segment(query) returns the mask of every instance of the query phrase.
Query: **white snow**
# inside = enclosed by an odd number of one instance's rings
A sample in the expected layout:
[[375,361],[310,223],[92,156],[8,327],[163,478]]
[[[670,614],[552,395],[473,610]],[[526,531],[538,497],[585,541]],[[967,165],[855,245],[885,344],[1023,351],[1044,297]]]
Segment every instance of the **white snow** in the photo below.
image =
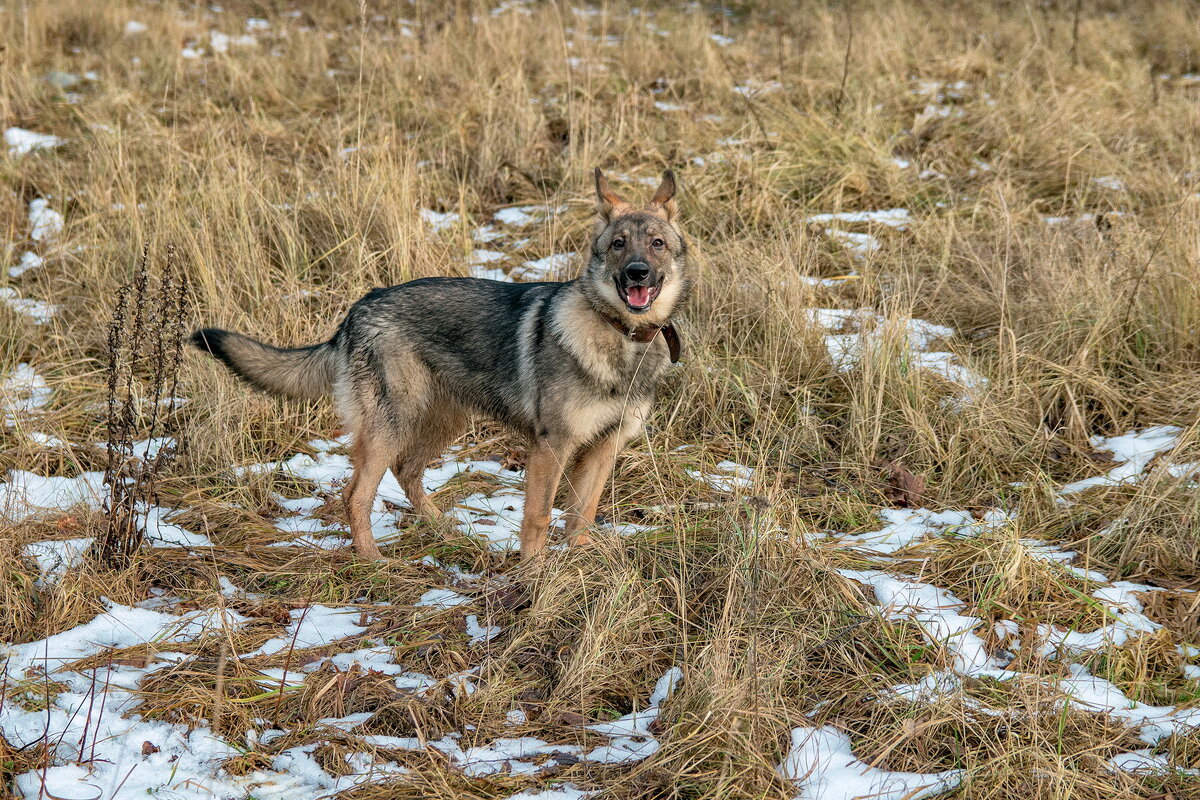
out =
[[1125,188],[1125,184],[1120,178],[1110,175],[1093,178],[1091,182],[1095,185],[1107,190],[1114,191],[1123,191]]
[[170,512],[158,506],[137,509],[138,522],[144,527],[145,540],[155,547],[181,547],[185,548],[212,547],[212,542],[204,535],[190,532],[179,526],[168,521],[167,517]]
[[[378,776],[401,774],[401,767],[359,753],[348,759],[353,774],[338,779],[320,767],[313,755],[317,743],[298,745],[276,755],[269,768],[242,777],[217,773],[220,760],[238,751],[201,725],[189,734],[183,727],[139,721],[128,693],[146,673],[180,657],[163,652],[146,669],[113,665],[106,692],[84,682],[88,676],[54,674],[72,687],[56,699],[49,715],[15,711],[4,720],[22,743],[67,731],[46,774],[48,790],[65,798],[83,790],[84,782],[103,787],[119,800],[163,792],[183,779],[218,788],[227,796],[296,799],[326,794]],[[984,624],[961,598],[940,587],[876,569],[839,571],[870,590],[884,617],[918,624],[926,640],[946,653],[946,668],[878,693],[878,701],[928,702],[964,690],[964,676],[1040,681],[1076,710],[1106,712],[1132,726],[1149,745],[1174,732],[1200,727],[1200,711],[1136,703],[1110,683],[1073,664],[1064,679],[1014,672],[1003,667],[1022,646],[1021,628],[1008,619],[991,626],[1000,645],[990,653],[981,634]],[[538,775],[557,766],[561,756],[599,766],[628,764],[651,756],[661,745],[650,729],[684,672],[673,666],[656,682],[645,706],[617,719],[585,726],[608,741],[593,747],[549,742],[530,736],[477,740],[470,729],[434,741],[370,735],[366,741],[382,748],[436,751],[467,777]],[[327,664],[345,670],[354,665],[387,675],[400,691],[465,696],[484,687],[487,673],[476,666],[440,678],[416,672],[397,662],[394,649],[366,636],[364,606],[293,609],[286,630],[243,659],[317,647],[346,650],[315,659],[300,658],[285,673],[290,686]],[[847,734],[829,726],[796,728],[779,774],[795,783],[799,798],[926,797],[955,788],[962,777],[957,770],[920,775],[871,767],[856,759]],[[180,616],[164,613],[163,597],[138,608],[115,606],[83,626],[42,642],[0,649],[0,662],[13,655],[8,670],[24,669],[48,657],[52,671],[65,662],[112,647],[157,641],[163,648],[246,621],[232,612],[209,608]],[[449,517],[503,549],[515,546],[523,504],[518,475],[491,461],[472,461],[452,450],[443,462],[427,470],[422,482],[433,491],[467,469],[488,475],[500,488],[468,497],[449,510]],[[1084,632],[1045,627],[1024,637],[1046,658],[1067,660],[1079,650],[1101,650],[1160,627],[1145,616],[1140,597],[1156,588],[1122,581],[1111,583],[1095,572],[1091,594],[1112,616],[1098,631]],[[867,533],[834,535],[838,544],[870,559],[930,537],[971,535],[1011,523],[1012,513],[996,509],[983,514],[919,508],[881,510],[882,528]],[[310,442],[316,453],[245,469],[248,473],[283,469],[312,480],[325,492],[335,492],[350,474],[342,440]],[[34,498],[52,508],[68,508],[93,486],[85,479],[56,479],[12,473],[0,489],[6,500],[30,488]],[[1092,443],[1142,467],[1176,443],[1181,431],[1162,428],[1097,439]],[[40,541],[25,546],[25,555],[37,563],[43,581],[53,582],[82,561],[89,539]],[[465,607],[473,599],[455,590],[480,579],[429,558],[422,562],[445,573],[447,586],[428,589],[414,605],[431,612]],[[90,775],[73,765],[84,723],[70,717],[88,701],[103,707],[102,720],[90,723],[104,758]],[[292,516],[278,522],[279,529],[307,536],[328,528],[317,516],[323,497],[276,498]],[[144,508],[151,539],[200,548],[206,541],[170,523],[170,511]],[[725,460],[714,470],[690,470],[692,476],[724,491],[752,485],[753,470]],[[141,741],[151,741],[168,754],[176,783],[166,784],[162,772],[139,767],[118,793],[114,790],[133,764],[156,764],[160,754],[141,756]],[[928,348],[954,331],[915,319],[903,329],[909,346]],[[475,613],[463,617],[469,644],[480,647],[502,632]],[[1155,769],[1161,760],[1140,751],[1113,758],[1113,768],[1134,771]],[[1069,569],[1074,553],[1029,540],[1028,552]],[[829,327],[854,324],[857,312],[846,309],[816,309],[811,317]],[[586,797],[590,793],[563,787],[523,791],[517,797]],[[16,382],[48,400],[49,390],[27,364]],[[366,720],[361,713],[321,720],[326,727],[352,731]],[[30,772],[16,778],[19,790],[37,796],[42,773]],[[285,679],[284,668],[262,669],[264,686],[277,688]],[[379,506],[373,519],[393,536],[395,515]],[[163,438],[138,443],[139,454],[150,454],[171,443]],[[397,484],[382,487],[389,502],[407,503]],[[246,741],[266,741],[286,732],[251,730]],[[972,709],[999,716],[1006,712],[975,702]],[[513,709],[505,720],[517,726],[526,720]],[[1200,677],[1200,666],[1187,664],[1183,675]],[[1181,646],[1181,654],[1195,658],[1200,649]],[[221,588],[226,596],[241,596],[232,584]]]
[[859,547],[881,553],[891,553],[928,538],[937,537],[948,529],[977,525],[972,513],[952,510],[936,512],[923,508],[912,509],[881,509],[878,513],[887,525],[876,531],[839,537],[839,543],[852,547]]
[[1187,732],[1200,726],[1200,708],[1180,710],[1169,706],[1154,706],[1138,702],[1129,698],[1117,687],[1107,680],[1090,674],[1086,668],[1077,664],[1070,664],[1068,668],[1070,675],[1057,681],[1056,688],[1065,695],[1070,706],[1085,711],[1104,712],[1125,722],[1139,731],[1139,735],[1147,744],[1155,744],[1176,732]]
[[912,216],[908,209],[884,209],[876,211],[841,211],[833,213],[816,213],[807,218],[810,223],[820,225],[824,235],[844,248],[859,261],[865,261],[880,250],[882,243],[876,237],[862,231],[845,230],[831,225],[854,224],[876,224],[899,230],[906,230],[912,221]]
[[1164,754],[1152,755],[1150,748],[1116,755],[1109,760],[1109,764],[1116,770],[1140,774],[1158,774],[1175,772],[1188,775],[1200,775],[1200,769],[1189,769],[1172,767]]
[[502,282],[513,282],[512,277],[502,269],[494,268],[487,268],[476,265],[470,267],[470,271],[471,277]]
[[29,270],[43,266],[44,259],[37,254],[31,251],[27,251],[22,254],[19,264],[9,267],[9,274],[10,278],[17,278]]
[[17,313],[30,318],[37,324],[45,324],[51,321],[57,312],[58,307],[40,300],[20,297],[17,291],[12,287],[0,287],[0,299]]
[[22,552],[36,563],[44,581],[51,584],[56,583],[68,570],[76,568],[85,561],[85,555],[95,540],[90,537],[62,540],[51,540],[27,544]]
[[857,367],[868,351],[878,349],[887,330],[897,334],[903,333],[907,346],[903,364],[908,368],[935,374],[964,388],[967,392],[958,399],[968,401],[972,393],[986,387],[987,379],[960,363],[956,355],[948,352],[930,350],[937,341],[949,338],[955,334],[955,329],[915,318],[900,321],[886,318],[869,309],[811,308],[804,310],[812,324],[825,330],[824,342],[831,361],[836,369],[845,372]]
[[488,625],[481,625],[477,615],[472,614],[465,617],[466,627],[466,632],[470,639],[469,643],[473,646],[487,642],[499,635],[503,630],[500,626]]
[[29,223],[31,227],[30,237],[36,241],[48,241],[57,237],[62,231],[64,220],[61,214],[49,207],[49,200],[42,198],[38,198],[31,201],[29,207]]
[[909,619],[917,623],[928,641],[943,647],[952,658],[952,666],[956,672],[967,675],[985,674],[998,669],[1000,665],[988,654],[984,641],[973,631],[983,623],[980,618],[959,614],[967,605],[948,591],[929,584],[891,575],[879,570],[850,570],[840,569],[839,574],[872,588],[886,618],[892,620]]
[[491,225],[484,225],[474,229],[472,233],[472,240],[483,243],[494,241],[505,236],[507,234]]
[[584,800],[594,796],[598,792],[582,790],[570,783],[565,783],[556,787],[548,789],[529,789],[512,795],[506,800]]
[[860,261],[864,261],[881,249],[881,242],[875,237],[868,233],[845,231],[831,228],[825,231],[826,236],[839,244]]
[[30,472],[12,469],[8,474],[8,481],[0,484],[0,516],[19,521],[47,511],[67,511],[79,505],[93,510],[99,509],[106,494],[102,472],[85,472],[75,477],[43,477]]
[[852,800],[864,798],[875,800],[916,800],[951,790],[961,782],[965,771],[957,770],[926,774],[889,771],[868,765],[854,756],[848,735],[831,726],[816,728],[793,728],[791,749],[779,769],[781,777],[794,782],[800,792],[796,800]]
[[6,424],[13,425],[18,417],[30,415],[44,407],[50,400],[52,392],[44,378],[27,362],[20,362],[4,379],[0,386],[0,402],[3,402]]
[[749,80],[742,84],[735,85],[732,90],[738,94],[749,99],[764,94],[768,94],[780,91],[783,87],[779,81],[775,80],[766,81],[754,80]]
[[135,35],[146,32],[148,30],[148,26],[143,22],[136,20],[128,20],[124,29],[126,35]]
[[61,145],[66,141],[54,135],[40,133],[17,127],[11,127],[5,130],[4,139],[10,156],[14,157],[27,154],[35,150],[50,149]]
[[478,266],[503,260],[507,257],[504,252],[484,249],[475,249],[467,261],[470,266]]
[[569,268],[576,255],[575,253],[569,252],[549,255],[543,258],[524,262],[521,266],[513,270],[511,276],[525,281],[542,281],[554,279],[564,274]]
[[[178,654],[159,651],[145,668],[116,664],[83,673],[60,671],[61,665],[112,648],[191,641],[247,621],[232,611],[201,610],[178,617],[160,612],[108,603],[108,610],[81,626],[41,641],[7,648],[6,659],[0,659],[9,680],[20,679],[30,667],[43,667],[69,688],[52,698],[49,709],[31,712],[9,702],[3,710],[5,736],[18,747],[46,740],[51,744],[48,767],[18,775],[13,783],[19,797],[31,799],[43,796],[71,798],[100,796],[122,800],[151,796],[241,797],[280,798],[315,797],[349,787],[371,775],[400,774],[396,764],[373,764],[364,753],[351,756],[352,775],[337,779],[320,769],[308,754],[316,745],[293,748],[276,757],[270,768],[235,777],[220,771],[222,761],[241,752],[239,747],[218,738],[203,723],[192,729],[185,726],[141,719],[134,713],[138,700],[131,692],[145,675],[180,658]],[[251,742],[259,738],[253,730],[246,737]],[[85,758],[90,763],[85,767],[75,763]]]
[[753,469],[729,460],[719,461],[715,468],[716,472],[706,472],[695,469],[685,469],[685,473],[690,477],[709,486],[719,492],[731,492],[752,487],[754,471]]
[[[519,533],[524,507],[524,494],[507,488],[491,495],[475,494],[465,498],[448,511],[448,516],[457,520],[462,531],[485,539],[493,550],[500,552],[518,551],[520,542]],[[557,525],[565,512],[554,507],[551,511],[552,525]]]
[[509,226],[520,227],[528,226],[543,219],[548,216],[566,211],[564,206],[552,207],[544,205],[525,205],[498,209],[493,216],[496,221]]
[[1093,436],[1089,442],[1095,449],[1108,451],[1119,465],[1104,475],[1081,480],[1062,486],[1059,495],[1070,495],[1098,486],[1112,486],[1136,482],[1141,478],[1146,468],[1155,457],[1174,448],[1182,431],[1177,426],[1154,426],[1113,437]]
[[48,449],[68,449],[72,446],[70,442],[64,440],[57,436],[40,431],[25,431],[25,437],[36,445]]
[[358,622],[362,615],[362,608],[338,608],[315,604],[306,608],[294,609],[290,612],[292,621],[284,634],[268,641],[256,650],[240,656],[246,658],[264,655],[274,655],[291,649],[296,650],[323,646],[345,638],[361,635],[366,628]]
[[231,611],[225,611],[226,618],[215,618],[207,611],[197,611],[180,617],[146,609],[137,608],[106,601],[107,610],[86,623],[43,640],[19,645],[0,646],[0,652],[5,654],[4,668],[10,676],[21,676],[30,666],[41,666],[50,672],[69,662],[97,654],[106,648],[122,648],[151,643],[167,644],[192,640],[216,626],[226,623],[239,624],[247,620]]
[[892,208],[890,209],[847,212],[824,213],[812,215],[807,218],[810,223],[825,225],[836,223],[865,224],[879,224],[899,230],[906,230],[912,220],[909,210],[904,208]]
[[435,233],[442,233],[452,229],[461,222],[461,215],[451,212],[439,212],[429,209],[422,209],[418,212],[421,218]]
[[223,54],[228,53],[231,47],[249,48],[257,46],[258,42],[254,36],[247,34],[232,36],[213,29],[210,33],[210,46],[213,52],[219,54]]
[[1062,654],[1075,654],[1083,652],[1097,652],[1113,646],[1119,646],[1143,633],[1150,633],[1161,629],[1161,625],[1152,621],[1142,613],[1143,607],[1135,593],[1157,591],[1157,588],[1123,581],[1118,581],[1093,591],[1092,596],[1101,601],[1112,620],[1094,631],[1088,632],[1069,630],[1043,624],[1038,626],[1038,637],[1044,641],[1038,651],[1043,657],[1054,658]]
[[[524,504],[523,494],[512,488],[522,480],[520,474],[507,471],[496,461],[462,461],[447,456],[440,465],[428,468],[424,474],[423,482],[427,491],[434,492],[459,475],[466,472],[487,474],[502,487],[490,495],[480,493],[468,496],[446,511],[448,517],[458,521],[463,532],[486,539],[494,550],[505,552],[519,548],[519,531]],[[286,461],[252,465],[241,469],[247,472],[264,473],[280,470],[315,483],[322,491],[336,493],[352,473],[348,456],[324,450],[314,456],[299,454]],[[409,502],[390,471],[382,480],[372,516],[373,532],[380,541],[396,535],[397,515],[384,507],[384,501],[407,507]],[[286,531],[289,525],[304,525],[304,521],[284,522],[279,526]],[[556,522],[561,519],[562,511],[554,508],[551,518]]]
[[443,610],[457,606],[472,603],[471,599],[449,589],[430,589],[422,595],[413,605],[417,607],[427,607],[437,610]]

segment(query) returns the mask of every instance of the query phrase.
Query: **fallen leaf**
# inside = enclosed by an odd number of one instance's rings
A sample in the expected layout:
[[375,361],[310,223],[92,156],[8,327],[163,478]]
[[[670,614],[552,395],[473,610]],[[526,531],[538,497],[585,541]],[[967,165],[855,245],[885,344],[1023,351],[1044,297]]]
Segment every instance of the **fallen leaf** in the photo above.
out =
[[550,721],[554,724],[570,726],[582,726],[588,722],[587,717],[580,713],[568,710],[561,710],[550,715]]
[[883,461],[878,466],[888,473],[888,481],[883,493],[886,499],[895,506],[902,507],[917,507],[923,503],[926,487],[925,480],[902,465],[887,461]]
[[500,463],[505,470],[514,471],[523,471],[526,466],[526,454],[523,449],[515,448],[509,450]]

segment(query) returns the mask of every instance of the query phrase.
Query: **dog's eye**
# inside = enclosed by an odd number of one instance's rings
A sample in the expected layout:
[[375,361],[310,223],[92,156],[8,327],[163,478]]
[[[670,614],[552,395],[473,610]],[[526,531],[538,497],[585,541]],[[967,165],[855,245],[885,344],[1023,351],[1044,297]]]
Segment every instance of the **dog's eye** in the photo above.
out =
[[657,238],[652,241],[652,246],[656,249],[661,249],[665,246],[665,242],[661,238]]
[[611,248],[615,250],[619,250],[623,249],[625,245],[625,241],[620,238],[615,238],[611,244]]

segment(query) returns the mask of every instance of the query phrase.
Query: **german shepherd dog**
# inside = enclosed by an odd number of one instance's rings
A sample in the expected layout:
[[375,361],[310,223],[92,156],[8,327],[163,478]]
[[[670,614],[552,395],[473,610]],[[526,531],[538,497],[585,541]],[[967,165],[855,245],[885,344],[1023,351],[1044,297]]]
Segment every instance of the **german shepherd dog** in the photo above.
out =
[[441,514],[421,486],[424,469],[466,428],[472,416],[498,421],[528,438],[525,509],[519,537],[523,560],[537,556],[546,545],[552,505],[564,470],[568,478],[566,533],[572,546],[591,542],[587,532],[619,450],[643,428],[659,378],[670,362],[678,361],[679,339],[670,321],[691,287],[686,244],[676,223],[675,178],[668,170],[649,203],[638,209],[617,197],[599,168],[595,170],[598,212],[588,265],[577,279],[565,282],[510,283],[473,278],[433,277],[372,291],[353,305],[330,341],[306,347],[281,349],[220,328],[195,331],[190,340],[257,389],[301,399],[333,395],[352,439],[353,474],[343,493],[355,551],[362,558],[381,557],[371,531],[370,514],[379,483],[390,467],[416,513],[428,519]]

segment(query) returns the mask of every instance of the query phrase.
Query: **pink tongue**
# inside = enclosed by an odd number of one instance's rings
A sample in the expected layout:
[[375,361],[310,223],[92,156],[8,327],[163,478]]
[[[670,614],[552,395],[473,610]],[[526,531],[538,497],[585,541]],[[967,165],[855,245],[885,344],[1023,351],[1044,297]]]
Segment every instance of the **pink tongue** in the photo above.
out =
[[646,306],[649,302],[650,288],[643,286],[629,287],[626,292],[629,304],[638,307]]

